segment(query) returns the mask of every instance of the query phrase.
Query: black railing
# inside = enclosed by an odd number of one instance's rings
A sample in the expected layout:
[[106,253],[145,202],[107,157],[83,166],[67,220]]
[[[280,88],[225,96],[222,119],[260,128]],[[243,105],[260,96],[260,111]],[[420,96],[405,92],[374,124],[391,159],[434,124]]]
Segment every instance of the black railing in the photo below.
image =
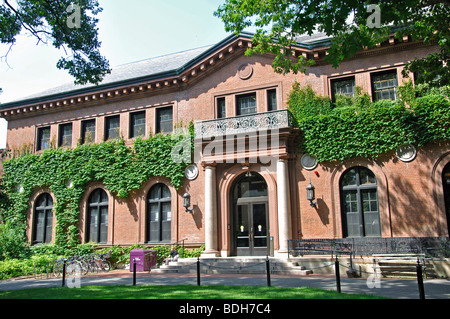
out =
[[450,239],[447,237],[401,237],[397,238],[357,238],[335,239],[293,239],[288,241],[289,251],[289,256],[294,257],[308,255],[342,255],[365,256],[371,256],[375,254],[423,254],[427,257],[450,257]]

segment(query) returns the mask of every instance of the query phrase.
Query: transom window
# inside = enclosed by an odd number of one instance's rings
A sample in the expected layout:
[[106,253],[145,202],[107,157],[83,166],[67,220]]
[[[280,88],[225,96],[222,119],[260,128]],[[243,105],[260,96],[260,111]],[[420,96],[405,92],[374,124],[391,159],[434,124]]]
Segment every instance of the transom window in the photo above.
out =
[[103,189],[95,189],[90,196],[88,202],[88,210],[87,223],[88,221],[87,239],[88,243],[90,241],[98,243],[107,243],[108,227],[108,197],[106,193]]
[[362,167],[354,167],[345,172],[340,181],[343,228],[344,237],[377,237],[381,236],[380,221],[377,188],[377,182],[374,174],[369,169]]
[[160,183],[153,186],[150,190],[147,197],[147,242],[171,242],[171,196],[169,188],[165,185]]
[[53,200],[50,194],[46,193],[41,195],[37,198],[35,207],[34,216],[34,225],[33,240],[33,244],[37,244],[50,243],[52,239],[52,233],[53,211]]
[[397,89],[397,75],[395,69],[394,71],[372,74],[372,78],[373,98],[374,101],[383,100],[396,100],[397,96],[396,87]]

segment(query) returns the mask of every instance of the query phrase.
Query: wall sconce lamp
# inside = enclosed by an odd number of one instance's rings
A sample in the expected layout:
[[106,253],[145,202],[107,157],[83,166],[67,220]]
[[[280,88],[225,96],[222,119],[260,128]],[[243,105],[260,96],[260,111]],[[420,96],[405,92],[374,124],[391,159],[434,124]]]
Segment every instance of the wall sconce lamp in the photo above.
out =
[[189,193],[185,193],[183,196],[183,205],[185,208],[186,209],[185,212],[188,213],[192,214],[193,213],[193,209],[188,208],[190,207],[190,201],[191,197]]
[[314,203],[315,197],[315,189],[310,180],[310,182],[306,189],[307,193],[307,198],[310,202],[311,207],[317,207],[317,203],[315,201]]

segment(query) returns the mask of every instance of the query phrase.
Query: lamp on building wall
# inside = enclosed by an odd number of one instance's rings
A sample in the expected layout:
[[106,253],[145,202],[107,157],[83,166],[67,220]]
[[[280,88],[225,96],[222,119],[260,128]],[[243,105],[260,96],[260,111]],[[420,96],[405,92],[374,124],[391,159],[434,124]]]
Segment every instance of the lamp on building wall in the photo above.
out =
[[310,202],[310,205],[313,207],[317,207],[317,203],[313,201],[315,200],[315,189],[310,180],[310,182],[306,189],[307,191],[307,198]]
[[185,208],[187,213],[193,213],[193,209],[188,208],[190,207],[190,199],[191,197],[189,193],[185,193],[183,196],[183,205]]

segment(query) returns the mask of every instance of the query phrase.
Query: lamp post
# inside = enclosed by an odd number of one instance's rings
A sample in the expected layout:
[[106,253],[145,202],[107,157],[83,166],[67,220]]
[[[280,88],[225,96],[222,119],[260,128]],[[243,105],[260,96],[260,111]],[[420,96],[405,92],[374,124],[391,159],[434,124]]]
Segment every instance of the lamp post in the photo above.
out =
[[188,208],[190,207],[190,199],[191,197],[189,193],[185,193],[183,196],[183,205],[185,208],[186,213],[191,213],[191,214],[193,213],[193,209]]
[[317,203],[315,201],[314,203],[315,197],[315,189],[310,180],[310,182],[306,189],[307,193],[307,198],[310,202],[311,207],[317,207]]

